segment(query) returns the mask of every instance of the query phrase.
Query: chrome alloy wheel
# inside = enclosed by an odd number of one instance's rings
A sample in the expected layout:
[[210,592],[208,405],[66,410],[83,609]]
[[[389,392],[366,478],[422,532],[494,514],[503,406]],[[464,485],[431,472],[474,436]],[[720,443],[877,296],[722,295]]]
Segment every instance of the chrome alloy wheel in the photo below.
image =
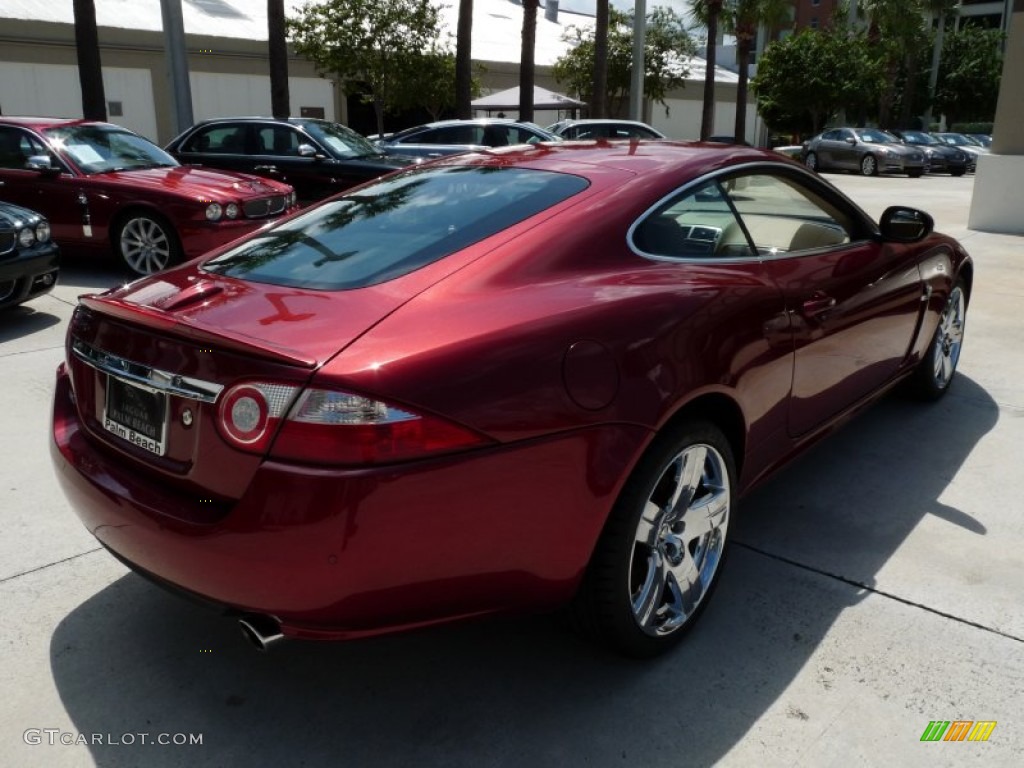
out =
[[169,265],[172,254],[172,244],[168,233],[162,224],[147,216],[138,216],[130,219],[122,227],[119,238],[120,252],[125,263],[135,272],[142,275],[152,274],[163,269]]
[[949,385],[957,366],[963,341],[965,317],[965,298],[961,286],[956,284],[951,293],[942,314],[932,350],[932,371],[936,388],[943,389]]
[[629,593],[634,619],[645,634],[664,637],[682,627],[694,613],[708,591],[718,567],[725,547],[731,504],[728,472],[722,455],[712,446],[699,443],[688,446],[670,460],[655,483],[639,519],[629,570]]
[[877,172],[877,162],[874,156],[870,155],[863,156],[861,163],[861,171],[864,176],[874,176]]

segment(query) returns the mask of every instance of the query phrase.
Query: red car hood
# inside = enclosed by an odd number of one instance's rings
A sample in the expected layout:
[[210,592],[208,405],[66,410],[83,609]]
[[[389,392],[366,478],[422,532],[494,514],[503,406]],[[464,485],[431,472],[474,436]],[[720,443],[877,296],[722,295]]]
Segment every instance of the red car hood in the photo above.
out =
[[144,188],[167,193],[176,193],[190,198],[229,199],[243,200],[287,193],[292,187],[282,183],[245,174],[191,166],[177,166],[123,171],[107,173],[101,176],[110,184],[127,186],[136,189]]

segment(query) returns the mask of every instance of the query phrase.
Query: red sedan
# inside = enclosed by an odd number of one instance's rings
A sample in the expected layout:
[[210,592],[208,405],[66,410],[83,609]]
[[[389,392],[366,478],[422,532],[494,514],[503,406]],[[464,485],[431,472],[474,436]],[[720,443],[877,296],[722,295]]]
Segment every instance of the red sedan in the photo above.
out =
[[0,199],[42,212],[52,224],[54,239],[67,251],[114,253],[136,274],[150,274],[179,261],[195,257],[239,237],[294,209],[296,199],[290,185],[239,173],[181,166],[174,158],[149,141],[117,125],[79,120],[0,117]]
[[568,604],[603,641],[629,655],[650,656],[674,644],[699,616],[716,584],[739,496],[901,380],[933,399],[949,388],[959,356],[974,266],[957,241],[933,232],[929,215],[909,207],[891,208],[877,224],[827,182],[779,155],[747,148],[632,141],[511,148],[443,160],[355,189],[186,266],[82,300],[69,327],[66,363],[58,370],[53,419],[53,457],[64,489],[87,527],[114,555],[145,575],[231,609],[258,645],[278,637],[349,638],[500,612],[548,609]]

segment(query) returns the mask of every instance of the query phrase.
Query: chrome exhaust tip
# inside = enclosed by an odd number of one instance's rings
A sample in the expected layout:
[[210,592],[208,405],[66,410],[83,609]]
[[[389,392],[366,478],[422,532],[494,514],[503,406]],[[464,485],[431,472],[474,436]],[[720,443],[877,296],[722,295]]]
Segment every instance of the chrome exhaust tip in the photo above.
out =
[[238,621],[243,636],[259,650],[266,652],[270,646],[285,638],[277,620],[270,616],[258,614],[251,614],[241,617]]

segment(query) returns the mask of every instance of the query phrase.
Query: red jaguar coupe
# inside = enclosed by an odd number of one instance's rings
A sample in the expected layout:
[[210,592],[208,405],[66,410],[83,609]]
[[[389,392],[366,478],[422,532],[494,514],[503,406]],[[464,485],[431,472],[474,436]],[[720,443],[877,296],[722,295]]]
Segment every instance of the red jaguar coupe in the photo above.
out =
[[150,274],[182,260],[199,256],[294,210],[296,201],[293,189],[287,184],[240,173],[179,165],[174,158],[143,137],[114,124],[69,119],[0,117],[0,199],[38,211],[49,219],[55,240],[66,252],[113,253],[135,274]]
[[958,364],[973,264],[956,240],[934,233],[929,215],[909,207],[890,208],[877,224],[827,182],[778,154],[742,147],[633,141],[539,145],[448,158],[354,189],[196,261],[98,295],[84,296],[69,326],[66,363],[58,369],[53,418],[53,460],[69,499],[89,530],[117,557],[145,576],[227,608],[259,646],[281,637],[347,639],[483,615],[571,606],[581,625],[626,655],[649,656],[671,647],[694,624],[716,585],[739,497],[846,418],[903,380],[931,400],[947,392]]

